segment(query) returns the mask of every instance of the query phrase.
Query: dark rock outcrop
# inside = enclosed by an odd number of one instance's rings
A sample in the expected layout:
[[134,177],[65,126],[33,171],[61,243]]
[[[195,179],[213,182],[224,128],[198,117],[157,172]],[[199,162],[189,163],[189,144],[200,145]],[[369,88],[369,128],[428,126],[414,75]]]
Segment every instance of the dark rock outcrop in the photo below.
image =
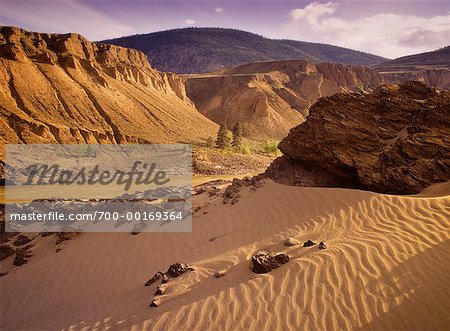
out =
[[289,261],[289,256],[283,253],[277,253],[270,251],[262,250],[253,255],[251,260],[252,264],[251,268],[253,272],[260,274],[268,273],[272,270],[277,268]]
[[402,85],[383,85],[370,94],[337,94],[320,100],[311,107],[309,116],[306,122],[292,129],[287,137],[281,141],[279,147],[284,155],[273,162],[266,172],[267,177],[286,184],[302,186],[341,187],[360,188],[384,193],[401,194],[413,194],[434,183],[450,180],[450,92],[446,90],[441,91],[431,88],[420,82],[410,82]]
[[[18,232],[6,232],[5,216],[4,214],[5,210],[5,206],[4,204],[0,204],[0,244],[4,244],[10,240],[15,236],[19,234]],[[0,164],[0,176],[4,176],[4,172],[2,175],[1,166],[1,161]]]

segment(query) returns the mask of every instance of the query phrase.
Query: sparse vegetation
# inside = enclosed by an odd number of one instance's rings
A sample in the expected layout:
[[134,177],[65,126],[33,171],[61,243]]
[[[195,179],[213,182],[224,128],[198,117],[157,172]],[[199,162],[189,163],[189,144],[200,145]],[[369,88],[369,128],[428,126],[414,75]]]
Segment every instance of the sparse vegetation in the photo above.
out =
[[213,148],[215,145],[214,139],[212,137],[208,137],[206,140],[206,147],[211,148]]
[[268,154],[281,154],[281,152],[278,148],[278,146],[279,142],[274,140],[266,140],[264,143],[263,147],[263,151]]
[[248,145],[244,144],[239,144],[236,149],[236,151],[242,154],[250,155],[251,153],[250,147]]

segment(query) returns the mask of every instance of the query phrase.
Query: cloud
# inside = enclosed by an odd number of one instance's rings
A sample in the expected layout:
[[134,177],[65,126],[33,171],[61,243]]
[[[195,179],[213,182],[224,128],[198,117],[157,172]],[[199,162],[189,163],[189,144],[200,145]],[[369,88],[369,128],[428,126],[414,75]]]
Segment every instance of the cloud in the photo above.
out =
[[191,19],[186,19],[184,22],[185,25],[187,26],[191,26],[195,24],[196,22],[195,20]]
[[312,24],[316,24],[319,18],[325,16],[333,14],[337,9],[339,4],[331,2],[325,3],[324,4],[315,2],[309,4],[305,7],[301,9],[293,9],[289,14],[293,21],[298,21],[304,19]]
[[120,23],[97,10],[83,3],[72,0],[44,2],[40,2],[38,7],[34,1],[17,1],[3,0],[1,7],[1,16],[8,21],[13,22],[23,28],[39,32],[53,32],[58,33],[77,32],[87,37],[92,40],[98,40],[126,35],[135,32],[134,28],[128,25]]
[[432,50],[447,45],[450,35],[450,13],[428,17],[413,15],[379,13],[354,19],[343,18],[339,17],[338,4],[331,2],[323,4],[315,2],[303,8],[291,10],[289,14],[290,22],[285,26],[284,33],[287,37],[294,37],[299,40],[299,35],[309,36],[307,40],[335,44],[349,48],[356,49],[391,58]]
[[213,9],[216,11],[214,12],[221,13],[224,11],[224,8],[220,7],[217,7]]

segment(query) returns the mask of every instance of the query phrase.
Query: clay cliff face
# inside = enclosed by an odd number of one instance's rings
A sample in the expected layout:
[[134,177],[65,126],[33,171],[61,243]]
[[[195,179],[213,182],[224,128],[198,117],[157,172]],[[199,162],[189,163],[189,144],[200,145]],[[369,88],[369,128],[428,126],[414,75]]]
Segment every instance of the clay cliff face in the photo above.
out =
[[284,155],[273,163],[266,172],[267,176],[283,183],[302,186],[320,186],[355,187],[379,192],[404,194],[417,193],[430,184],[450,180],[450,92],[432,89],[419,82],[411,82],[403,85],[385,85],[378,88],[371,94],[339,94],[319,100],[310,110],[310,114],[306,122],[294,128],[279,146]]
[[450,46],[448,46],[434,51],[411,55],[402,57],[379,64],[373,67],[375,70],[381,74],[387,83],[399,83],[412,80],[420,81],[430,86],[442,89],[450,89]]
[[138,51],[110,45],[93,43],[76,34],[65,35],[32,33],[14,27],[0,27],[0,140],[4,143],[135,143],[158,142],[188,142],[197,141],[215,134],[217,126],[198,112],[186,95],[183,83],[177,75],[158,72],[151,68],[145,55]]
[[435,87],[441,89],[450,89],[450,70],[445,68],[435,69],[420,70],[406,71],[378,72],[382,75],[384,82],[392,84],[397,84],[408,81],[420,81],[424,83],[429,86]]
[[193,75],[184,76],[188,97],[193,100],[199,111],[217,123],[226,123],[229,128],[239,121],[243,126],[245,135],[254,138],[283,138],[292,127],[304,121],[308,113],[308,108],[321,97],[340,92],[369,91],[380,85],[382,81],[379,75],[371,69],[362,66],[324,63],[314,64],[305,60],[290,60],[253,63],[232,68],[215,74]]

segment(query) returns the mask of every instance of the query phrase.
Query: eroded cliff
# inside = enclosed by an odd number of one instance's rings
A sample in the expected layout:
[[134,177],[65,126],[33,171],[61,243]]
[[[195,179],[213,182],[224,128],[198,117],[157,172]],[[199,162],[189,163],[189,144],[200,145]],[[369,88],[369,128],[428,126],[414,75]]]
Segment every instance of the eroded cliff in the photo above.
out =
[[144,54],[135,50],[109,45],[90,42],[78,34],[48,34],[28,32],[15,27],[0,27],[0,140],[4,143],[137,143],[160,142],[194,142],[215,134],[217,129],[214,123],[199,113],[186,95],[184,85],[180,78],[174,74],[164,73],[152,69]]
[[321,97],[341,92],[364,91],[370,91],[381,84],[382,79],[376,72],[369,68],[360,66],[328,63],[314,64],[305,60],[289,60],[252,63],[210,74],[185,76],[188,97],[193,100],[200,112],[217,123],[226,123],[228,127],[232,127],[237,122],[242,122],[245,135],[256,138],[283,138],[292,127],[304,121],[308,113],[309,107]]

